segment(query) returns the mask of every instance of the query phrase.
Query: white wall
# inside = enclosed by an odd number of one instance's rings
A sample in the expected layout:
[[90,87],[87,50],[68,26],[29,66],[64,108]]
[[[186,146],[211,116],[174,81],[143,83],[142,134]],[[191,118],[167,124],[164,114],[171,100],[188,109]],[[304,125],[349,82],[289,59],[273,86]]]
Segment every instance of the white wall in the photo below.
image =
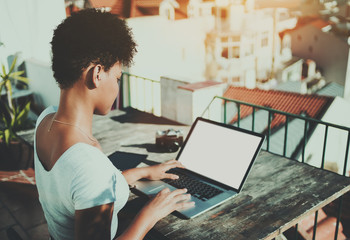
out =
[[[347,131],[336,129],[332,127],[328,128],[326,151],[325,156],[325,162],[336,162],[338,167],[338,173],[342,175],[343,170],[348,133]],[[322,119],[323,121],[335,124],[346,127],[350,128],[350,103],[340,97],[336,97]],[[325,131],[324,125],[322,125],[317,127],[311,137],[308,141],[305,153],[305,158],[309,164],[315,166],[320,167],[321,165],[323,150]],[[348,175],[350,168],[350,162],[348,159],[347,169],[346,167]]]
[[345,85],[346,74],[348,65],[349,45],[344,41],[330,33],[324,33],[319,29],[311,25],[307,25],[291,32],[292,40],[292,51],[293,55],[306,59],[311,59],[315,61],[318,67],[322,68],[322,74],[327,82],[336,82],[344,87]]
[[26,69],[27,71],[27,75],[30,80],[29,89],[33,91],[36,104],[42,107],[46,107],[51,105],[58,106],[59,102],[59,95],[60,91],[58,86],[53,76],[53,73],[51,68],[51,64],[41,61],[33,59],[27,59],[25,62]]
[[156,80],[158,80],[164,75],[181,79],[185,78],[190,79],[194,82],[204,80],[205,66],[205,27],[199,19],[188,19],[172,21],[163,18],[159,16],[151,16],[149,17],[143,17],[127,19],[128,24],[132,29],[136,41],[138,45],[138,51],[134,59],[134,64],[129,70],[130,73]]
[[215,101],[210,107],[210,112],[204,112],[211,102],[215,96],[222,96],[225,88],[227,84],[220,84],[218,85],[210,86],[201,88],[193,91],[179,87],[177,88],[176,103],[177,106],[176,111],[176,121],[182,123],[189,125],[192,125],[196,118],[202,116],[203,112],[205,117],[209,117],[213,120],[217,121],[221,121],[221,101]]
[[45,107],[49,105],[58,105],[58,88],[55,83],[51,69],[50,42],[52,38],[53,31],[60,22],[66,17],[64,0],[0,0],[0,41],[6,45],[0,48],[0,61],[6,65],[7,56],[20,52],[20,61],[25,61],[27,69],[27,75],[30,79],[29,87],[34,93],[39,105]]
[[[196,118],[196,117],[201,116],[206,108],[210,103],[214,96],[222,96],[227,84],[209,84],[207,85],[203,84],[203,87],[193,90],[183,89],[190,84],[185,80],[179,80],[166,77],[161,77],[161,116],[185,124],[191,125]],[[221,101],[217,101],[211,105],[210,111],[205,113],[205,117],[211,117],[212,120],[221,121]]]
[[45,1],[39,0],[0,0],[0,41],[4,43],[8,54],[13,54],[17,52],[22,52],[24,59],[31,58],[47,62],[50,61],[50,44],[53,29],[65,18],[65,9],[64,0],[49,0]]
[[177,120],[177,101],[178,87],[181,86],[188,84],[189,82],[185,80],[180,80],[167,77],[161,77],[161,82],[160,80],[161,88],[161,116],[175,121]]

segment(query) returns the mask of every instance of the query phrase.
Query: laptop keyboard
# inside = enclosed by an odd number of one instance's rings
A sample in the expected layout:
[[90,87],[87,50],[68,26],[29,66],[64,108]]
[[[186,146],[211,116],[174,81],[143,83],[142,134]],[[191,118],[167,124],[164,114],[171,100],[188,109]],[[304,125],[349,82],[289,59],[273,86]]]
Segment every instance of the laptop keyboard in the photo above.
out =
[[175,174],[179,176],[179,178],[174,180],[170,179],[163,179],[161,180],[177,188],[185,188],[188,190],[187,192],[203,201],[209,200],[211,198],[223,192],[223,191],[203,182],[190,176],[184,174],[180,171],[177,171],[176,169],[172,169],[167,172]]

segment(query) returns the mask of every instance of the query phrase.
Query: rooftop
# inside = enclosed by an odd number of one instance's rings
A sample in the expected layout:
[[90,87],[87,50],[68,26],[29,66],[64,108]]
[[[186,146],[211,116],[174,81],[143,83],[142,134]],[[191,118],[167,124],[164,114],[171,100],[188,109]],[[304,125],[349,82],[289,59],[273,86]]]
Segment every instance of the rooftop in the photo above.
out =
[[344,93],[344,86],[342,86],[339,84],[335,82],[330,82],[332,83],[329,83],[321,89],[316,92],[316,94],[320,95],[336,97],[339,96],[339,97],[343,97]]
[[[250,89],[239,87],[234,87],[230,86],[224,94],[225,98],[233,99],[254,104],[297,115],[304,115],[316,119],[320,119],[334,99],[333,97],[310,94],[305,95],[296,93],[272,90]],[[271,124],[271,129],[281,127],[285,122],[285,117],[281,115],[274,115]],[[253,109],[249,106],[241,105],[241,117],[242,119],[252,114]],[[231,121],[232,124],[237,121],[238,116],[236,115]]]

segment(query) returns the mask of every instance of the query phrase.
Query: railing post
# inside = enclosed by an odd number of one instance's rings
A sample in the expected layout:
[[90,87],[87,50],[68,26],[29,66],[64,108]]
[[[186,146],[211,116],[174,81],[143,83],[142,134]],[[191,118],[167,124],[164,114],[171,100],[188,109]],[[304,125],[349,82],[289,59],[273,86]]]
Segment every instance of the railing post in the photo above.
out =
[[227,118],[226,114],[227,116],[227,111],[226,106],[227,108],[227,102],[225,98],[224,103],[224,122],[226,125],[226,116]]
[[[205,109],[201,115],[203,117],[206,111],[208,111],[208,117],[206,117],[210,119],[210,107],[213,102],[217,97],[218,99],[218,96],[214,96],[210,103],[209,104]],[[224,110],[224,114],[225,116],[225,111],[227,110]],[[224,121],[225,123],[225,120]]]
[[318,215],[318,211],[315,212],[315,217],[313,229],[313,238],[311,239],[315,240],[316,238],[317,224]]
[[130,74],[129,73],[127,74],[128,78],[127,76],[128,86],[128,102],[130,108],[131,106],[131,94],[130,79]]
[[146,79],[145,78],[141,78],[143,79],[143,88],[144,92],[143,90],[144,100],[144,111],[147,112],[146,109],[147,105],[146,107]]
[[[116,99],[116,109],[123,109],[124,107],[124,90],[123,92],[124,84],[124,75],[125,75],[123,71],[121,74],[121,76],[119,82],[119,93]],[[119,97],[119,103],[117,100]]]
[[140,77],[137,76],[133,76],[137,79],[134,80],[136,80],[135,82],[136,84],[135,83],[136,96],[135,94],[136,98],[136,109],[140,108],[139,107],[139,93],[138,95],[139,89],[139,82],[138,84]]
[[269,109],[268,114],[268,130],[267,145],[267,151],[269,151],[270,142],[271,128],[271,112]]
[[295,240],[299,239],[298,238],[298,224],[296,224],[295,227],[295,234],[294,232],[295,236]]
[[240,105],[238,102],[238,117],[237,126],[240,127]]
[[345,157],[344,161],[343,176],[347,175],[346,174],[346,168],[348,160],[349,149],[350,141],[350,131],[348,131],[348,135],[346,149]]
[[325,125],[325,133],[324,140],[323,151],[322,158],[321,169],[324,169],[325,156],[326,148],[327,141],[328,129],[328,125]]
[[337,240],[338,236],[339,226],[339,222],[340,222],[342,207],[343,201],[343,197],[342,195],[339,199],[338,212],[337,216],[337,220],[335,230],[335,234],[334,239]]
[[252,118],[252,131],[256,130],[255,129],[255,107],[253,107]]
[[289,119],[287,115],[286,116],[285,131],[284,141],[283,156],[286,157],[287,145],[288,128],[288,125]]
[[155,108],[154,99],[155,96],[154,93],[154,82],[151,82],[152,90],[152,114],[156,113],[155,112]]
[[304,132],[303,142],[304,144],[303,143],[302,156],[302,161],[304,164],[305,160],[305,153],[307,138],[307,130],[308,120],[305,119]]

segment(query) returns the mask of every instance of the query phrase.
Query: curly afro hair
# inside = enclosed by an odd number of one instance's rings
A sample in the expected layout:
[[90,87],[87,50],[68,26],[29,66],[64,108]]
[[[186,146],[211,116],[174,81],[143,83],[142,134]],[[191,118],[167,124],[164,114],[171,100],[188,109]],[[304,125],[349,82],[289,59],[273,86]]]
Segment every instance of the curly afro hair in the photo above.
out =
[[96,64],[101,64],[106,72],[118,61],[125,66],[130,66],[134,55],[137,51],[135,42],[134,42],[130,28],[127,26],[125,21],[110,13],[101,11],[96,9],[85,9],[73,14],[67,18],[55,29],[51,43],[52,51],[52,67],[56,81],[62,89],[69,88],[73,86],[75,82],[79,79],[82,73],[91,63]]

